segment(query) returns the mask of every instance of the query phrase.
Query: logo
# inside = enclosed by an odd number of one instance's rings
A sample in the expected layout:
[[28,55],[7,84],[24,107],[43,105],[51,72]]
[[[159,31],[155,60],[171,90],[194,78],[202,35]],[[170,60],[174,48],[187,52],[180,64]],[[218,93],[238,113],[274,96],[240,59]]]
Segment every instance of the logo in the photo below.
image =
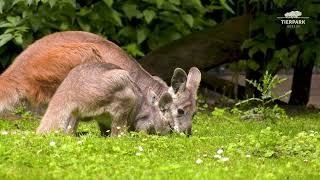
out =
[[306,24],[306,20],[310,17],[303,17],[301,12],[299,11],[292,11],[284,14],[284,17],[278,17],[276,18],[280,19],[282,25],[286,25],[288,29],[289,28],[297,28],[301,26],[302,25]]

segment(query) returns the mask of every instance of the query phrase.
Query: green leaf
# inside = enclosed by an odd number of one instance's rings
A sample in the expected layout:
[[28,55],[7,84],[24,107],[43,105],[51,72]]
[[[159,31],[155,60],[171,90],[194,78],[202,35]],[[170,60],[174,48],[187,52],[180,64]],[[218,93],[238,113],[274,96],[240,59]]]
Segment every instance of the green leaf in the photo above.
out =
[[145,19],[148,24],[156,17],[156,15],[155,11],[151,10],[144,10],[143,13]]
[[121,38],[121,37],[125,37],[127,39],[135,39],[137,35],[136,29],[131,26],[126,26],[120,30],[117,35]]
[[111,7],[113,3],[113,0],[103,0],[104,3],[109,7]]
[[22,45],[23,43],[22,35],[21,34],[17,34],[14,38],[14,42],[18,45]]
[[38,31],[38,30],[44,26],[42,22],[41,24],[41,19],[42,21],[41,17],[35,16],[33,16],[29,19],[31,27],[34,32]]
[[271,150],[267,150],[264,155],[264,157],[269,157],[273,156],[275,152]]
[[74,8],[76,8],[76,0],[66,0],[66,2],[72,6]]
[[27,5],[30,6],[33,2],[33,0],[27,0]]
[[8,16],[7,18],[8,22],[12,24],[14,27],[19,25],[21,23],[21,19],[20,16]]
[[263,43],[260,43],[258,46],[259,50],[262,52],[263,52],[264,55],[266,55],[267,50],[267,46]]
[[169,0],[169,2],[173,3],[171,4],[180,5],[181,4],[180,0]]
[[268,25],[264,26],[264,31],[266,36],[271,39],[275,39],[277,34],[279,33],[281,29],[281,25],[280,24],[272,23],[268,23]]
[[79,18],[77,18],[77,21],[82,30],[90,32],[91,28],[90,24],[86,23],[82,20]]
[[164,0],[156,0],[157,8],[161,8],[161,7],[164,2]]
[[144,54],[139,48],[137,44],[133,43],[132,43],[130,44],[129,44],[123,47],[128,53],[135,57],[140,56],[144,56]]
[[25,2],[25,0],[14,0],[11,5],[11,7],[12,7],[18,3],[21,2]]
[[287,2],[287,0],[273,0],[274,4],[278,6],[279,7],[280,7],[284,6]]
[[111,15],[112,18],[114,19],[118,26],[123,26],[121,18],[121,14],[118,12],[114,10],[112,10]]
[[176,6],[173,4],[169,3],[165,3],[164,5],[163,3],[163,9],[172,11],[181,12],[181,9],[180,9]]
[[241,46],[241,50],[246,49],[251,47],[256,43],[252,40],[254,39],[248,39],[244,41]]
[[48,2],[51,8],[56,4],[57,0],[48,0]]
[[187,7],[196,9],[201,12],[205,12],[206,10],[206,8],[204,8],[201,2],[201,0],[183,0],[182,3],[182,5]]
[[0,28],[7,27],[16,27],[12,24],[7,22],[1,22],[0,24]]
[[13,39],[13,35],[11,34],[4,34],[0,35],[0,47],[7,43],[8,42]]
[[271,49],[275,49],[275,40],[267,39],[269,40],[267,40],[264,42],[263,43],[267,48]]
[[80,11],[76,13],[77,15],[81,16],[85,16],[92,12],[93,9],[91,8],[83,7],[85,8],[81,8]]
[[193,17],[189,14],[185,14],[181,15],[183,20],[192,28],[193,27],[194,21]]
[[180,28],[184,26],[184,24],[181,20],[181,16],[178,13],[170,11],[161,11],[159,14],[159,19],[162,21],[171,23],[175,25],[176,26],[180,24],[182,26],[178,27]]
[[253,46],[249,51],[249,57],[252,58],[255,53],[259,51],[259,48],[257,46]]
[[141,12],[136,8],[138,8],[137,5],[133,4],[129,4],[127,3],[123,5],[122,8],[126,16],[130,19],[133,17],[135,17],[140,18],[141,16]]
[[29,46],[27,45],[29,45],[34,41],[33,34],[32,32],[25,34],[23,40],[22,48],[25,49]]
[[59,29],[62,31],[67,31],[65,30],[69,29],[69,23],[65,22],[62,22],[60,25]]
[[255,61],[251,59],[249,59],[246,63],[249,69],[251,69],[255,71],[257,71],[259,69],[260,65]]
[[149,30],[146,28],[141,28],[143,29],[138,29],[137,32],[137,43],[140,44],[146,39],[149,33]]
[[232,9],[227,3],[227,0],[219,0],[222,6],[227,10],[233,14],[235,14],[235,13]]
[[4,0],[0,0],[0,13],[3,13],[3,8],[5,5],[5,1]]

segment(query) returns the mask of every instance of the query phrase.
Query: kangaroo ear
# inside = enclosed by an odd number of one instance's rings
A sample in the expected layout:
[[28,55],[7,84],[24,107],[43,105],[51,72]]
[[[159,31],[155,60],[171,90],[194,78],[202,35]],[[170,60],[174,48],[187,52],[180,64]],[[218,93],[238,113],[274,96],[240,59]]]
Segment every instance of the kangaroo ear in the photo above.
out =
[[187,80],[187,85],[186,85],[189,90],[191,90],[191,92],[196,93],[198,88],[200,84],[201,78],[201,73],[198,68],[194,67],[192,67],[189,71],[188,77]]
[[155,91],[149,90],[148,92],[148,96],[147,94],[148,98],[147,96],[148,102],[149,104],[154,105],[156,103],[157,99],[158,96],[153,92]]
[[166,92],[165,93],[161,95],[160,99],[158,104],[159,104],[160,111],[161,110],[165,110],[169,109],[173,101],[173,99],[171,95],[169,94],[171,93]]
[[171,85],[175,93],[177,93],[180,89],[180,91],[184,91],[186,86],[187,79],[187,75],[185,71],[184,70],[180,68],[176,68],[174,71],[174,73],[171,80]]

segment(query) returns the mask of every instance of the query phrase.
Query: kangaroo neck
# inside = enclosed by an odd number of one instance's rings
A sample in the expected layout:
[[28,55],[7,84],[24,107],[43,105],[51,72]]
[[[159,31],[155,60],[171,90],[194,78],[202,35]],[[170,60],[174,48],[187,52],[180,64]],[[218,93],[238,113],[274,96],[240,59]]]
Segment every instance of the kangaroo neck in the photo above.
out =
[[165,84],[164,83],[159,81],[152,76],[145,70],[134,60],[132,61],[135,61],[136,67],[130,71],[130,74],[133,79],[142,91],[143,94],[145,94],[150,90],[154,91],[156,94],[160,95],[168,90],[169,87]]
[[99,42],[96,42],[99,47],[100,45],[100,50],[102,55],[105,62],[112,63],[116,65],[129,72],[131,77],[140,88],[145,95],[146,90],[149,89],[153,90],[155,93],[160,95],[164,92],[167,91],[168,87],[166,84],[156,79],[145,70],[142,67],[134,58],[132,58],[124,51],[118,46],[111,42],[109,41],[103,40]]
[[148,92],[147,90],[149,89],[153,91],[157,94],[160,95],[164,92],[168,90],[168,86],[163,82],[160,81],[156,79],[144,69],[143,68],[135,59],[131,57],[123,50],[118,46],[112,42],[104,39],[99,39],[98,41],[94,41],[96,45],[100,46],[100,51],[102,55],[105,62],[112,63],[116,65],[129,72],[131,77],[139,87],[142,91],[144,95]]

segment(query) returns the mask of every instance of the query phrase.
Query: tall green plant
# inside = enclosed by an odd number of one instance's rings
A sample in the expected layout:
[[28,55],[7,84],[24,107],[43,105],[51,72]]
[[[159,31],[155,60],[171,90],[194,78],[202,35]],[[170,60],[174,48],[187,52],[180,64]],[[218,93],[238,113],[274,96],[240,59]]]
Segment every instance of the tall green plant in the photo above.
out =
[[240,105],[251,102],[253,101],[258,102],[259,106],[265,107],[272,102],[276,101],[274,100],[279,100],[290,95],[291,91],[291,90],[288,91],[281,95],[277,95],[271,90],[273,90],[284,81],[288,79],[284,78],[280,78],[276,75],[274,75],[274,76],[267,71],[266,71],[261,82],[259,82],[255,80],[250,80],[246,79],[246,81],[254,87],[261,93],[261,97],[254,97],[243,100],[237,103],[236,105]]
[[244,105],[249,103],[253,103],[254,104],[249,104],[250,106],[249,110],[245,111],[241,111],[236,108],[232,111],[241,114],[243,119],[257,119],[262,120],[269,119],[274,120],[279,119],[286,118],[286,114],[285,111],[276,105],[270,107],[270,103],[283,98],[290,95],[291,91],[291,90],[284,93],[280,95],[275,94],[273,91],[276,87],[284,81],[287,79],[283,78],[280,78],[276,75],[274,76],[267,71],[266,71],[261,82],[259,82],[255,80],[245,80],[254,87],[260,92],[261,96],[259,97],[252,97],[241,101],[235,104],[238,106]]

